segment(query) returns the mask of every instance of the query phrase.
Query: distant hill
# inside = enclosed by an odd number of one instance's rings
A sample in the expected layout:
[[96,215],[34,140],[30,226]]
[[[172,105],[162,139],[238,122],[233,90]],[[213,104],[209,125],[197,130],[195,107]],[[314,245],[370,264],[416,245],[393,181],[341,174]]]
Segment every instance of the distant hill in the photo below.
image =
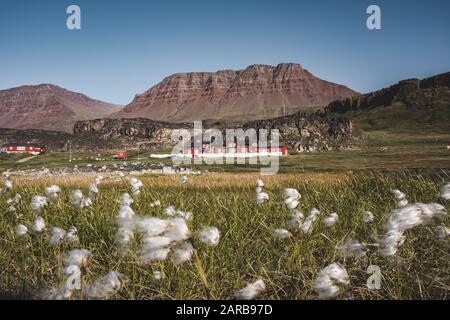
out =
[[115,115],[119,118],[147,118],[155,120],[173,122],[182,122],[198,120],[220,120],[224,122],[240,123],[257,119],[265,119],[292,114],[299,111],[313,111],[320,107],[324,107],[331,101],[356,95],[356,92],[344,86],[319,79],[298,64],[284,63],[276,66],[260,65],[252,65],[243,70],[236,71],[226,70],[215,72],[205,72],[177,73],[166,78],[161,82],[142,94],[136,96],[132,102]]
[[0,90],[0,128],[29,129],[54,130],[59,131],[72,132],[74,123],[79,120],[85,120],[108,116],[112,113],[117,112],[121,106],[92,99],[82,94],[73,92],[67,90],[51,84],[42,84],[25,86],[4,90]]
[[387,88],[367,94],[363,94],[355,97],[335,101],[329,104],[325,111],[332,114],[339,114],[356,119],[359,128],[365,130],[378,130],[387,129],[394,131],[414,130],[418,132],[421,130],[446,131],[450,133],[450,72],[420,80],[418,79],[410,79],[401,81],[397,84]]

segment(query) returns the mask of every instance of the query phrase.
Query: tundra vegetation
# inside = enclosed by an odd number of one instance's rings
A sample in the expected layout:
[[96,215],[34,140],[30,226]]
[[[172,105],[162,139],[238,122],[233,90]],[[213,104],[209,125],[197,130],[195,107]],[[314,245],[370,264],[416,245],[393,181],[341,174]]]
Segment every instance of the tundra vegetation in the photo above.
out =
[[[28,179],[24,177],[5,177],[0,200],[0,293],[2,298],[11,297],[37,299],[254,299],[447,299],[450,287],[449,230],[450,188],[448,178],[404,172],[394,174],[366,173],[294,173],[263,177],[255,173],[227,174],[209,173],[181,178],[177,175],[146,175],[135,178],[113,174],[105,174],[103,179],[93,174],[42,179]],[[381,273],[381,289],[368,288],[367,283],[369,266],[378,266]],[[80,291],[66,288],[69,275],[80,275]]]

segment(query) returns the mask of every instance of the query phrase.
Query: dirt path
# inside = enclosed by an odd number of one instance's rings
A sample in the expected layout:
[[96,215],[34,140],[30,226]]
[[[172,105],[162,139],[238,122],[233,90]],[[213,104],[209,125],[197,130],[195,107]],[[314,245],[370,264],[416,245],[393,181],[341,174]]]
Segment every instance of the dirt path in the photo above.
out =
[[24,163],[36,157],[37,156],[32,156],[30,157],[24,158],[16,161],[16,163]]

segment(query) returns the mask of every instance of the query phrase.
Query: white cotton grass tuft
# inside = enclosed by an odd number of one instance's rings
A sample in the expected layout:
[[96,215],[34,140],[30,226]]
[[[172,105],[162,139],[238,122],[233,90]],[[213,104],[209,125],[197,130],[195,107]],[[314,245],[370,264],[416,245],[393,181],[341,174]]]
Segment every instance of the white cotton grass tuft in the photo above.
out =
[[220,233],[217,227],[204,227],[199,233],[199,237],[201,241],[207,245],[212,247],[217,246],[220,240]]
[[186,220],[192,220],[193,216],[192,212],[186,212],[179,210],[175,209],[175,207],[171,205],[168,206],[168,207],[163,210],[163,214],[170,217],[180,217]]
[[410,229],[422,224],[427,224],[431,222],[434,217],[440,219],[447,213],[446,209],[442,205],[435,203],[426,204],[420,203],[415,203],[402,208],[397,209],[393,211],[385,228],[386,232],[379,240],[381,249],[379,253],[383,256],[391,256],[395,255],[398,249],[404,242],[406,238],[403,234],[406,230]]
[[45,189],[45,195],[50,199],[56,199],[59,195],[60,191],[61,193],[61,189],[60,187],[56,185],[51,185],[53,186],[47,187]]
[[36,233],[40,233],[44,231],[45,231],[46,227],[45,222],[43,218],[39,216],[39,217],[36,218],[33,224],[33,231],[38,232]]
[[28,232],[28,228],[24,225],[22,224],[18,224],[16,228],[16,235],[19,237],[24,237]]
[[169,238],[174,242],[180,242],[189,239],[191,235],[191,231],[190,231],[185,219],[181,218],[175,218],[171,220],[167,230],[163,235]]
[[81,209],[89,207],[92,205],[92,200],[89,198],[84,196],[81,190],[77,189],[75,190],[73,190],[71,194],[71,202],[73,206],[77,209]]
[[134,177],[133,176],[130,180],[131,190],[132,188],[132,193],[134,196],[138,196],[140,193],[140,189],[142,188],[143,184],[140,180]]
[[129,244],[134,238],[134,233],[132,230],[125,228],[119,228],[117,234],[116,233],[115,243],[119,245],[120,246],[125,246]]
[[6,203],[9,205],[18,204],[19,204],[22,198],[20,194],[17,193],[14,197],[15,198],[11,198],[7,199]]
[[185,241],[189,239],[191,235],[191,233],[184,218],[178,216],[170,220],[165,220],[154,217],[136,218],[136,230],[144,234],[143,244],[139,251],[139,258],[142,263],[146,264],[157,261],[164,261],[172,250],[172,258],[176,265],[185,261],[190,260],[193,252],[193,248],[191,244]]
[[300,229],[301,228],[303,223],[304,215],[303,213],[295,209],[296,210],[292,210],[292,214],[288,222],[289,227],[292,231],[296,231]]
[[170,205],[168,207],[163,210],[163,214],[167,216],[172,216],[172,217],[176,215],[176,210],[174,206]]
[[5,190],[12,190],[13,188],[13,184],[12,180],[8,179],[6,179],[5,181],[4,179],[3,185]]
[[330,227],[337,223],[338,221],[338,214],[335,212],[333,212],[328,215],[328,216],[323,219],[323,222],[325,226]]
[[298,191],[298,190],[291,188],[286,188],[283,194],[284,202],[289,209],[294,209],[298,206],[301,195]]
[[76,272],[76,273],[80,274],[81,272],[80,267],[77,265],[67,265],[67,263],[64,267],[63,265],[60,270],[62,275],[67,276],[69,276]]
[[142,218],[136,218],[135,220],[135,224],[136,228],[139,232],[144,233],[147,237],[151,237],[160,235],[168,230],[171,224],[170,220],[165,220],[154,217],[144,217]]
[[170,252],[170,248],[166,247],[147,251],[143,248],[140,252],[139,258],[141,262],[141,263],[146,264],[157,261],[161,261],[166,260]]
[[315,280],[313,286],[313,290],[318,294],[320,299],[332,298],[338,295],[340,291],[339,285],[349,285],[349,277],[346,269],[342,266],[336,263],[332,263],[320,271],[318,276]]
[[264,188],[262,187],[264,187],[264,183],[261,179],[257,179],[256,183],[256,187]]
[[366,250],[364,246],[356,240],[349,239],[342,246],[338,246],[337,249],[340,256],[347,258],[361,258],[365,256],[366,254]]
[[308,234],[312,232],[312,229],[314,221],[317,219],[320,212],[318,209],[314,208],[313,208],[308,216],[303,223],[302,227],[301,228],[304,233]]
[[173,239],[163,236],[157,236],[153,237],[150,237],[144,238],[143,243],[144,241],[144,248],[148,251],[156,250],[162,248],[169,247],[173,241],[171,240]]
[[256,203],[258,204],[262,204],[269,199],[269,197],[267,193],[263,192],[260,192],[256,194]]
[[50,244],[56,246],[60,244],[61,244],[64,239],[66,233],[64,229],[57,227],[53,227],[51,230]]
[[75,265],[79,267],[80,268],[85,267],[88,263],[88,262],[91,257],[91,253],[89,250],[83,249],[73,249],[75,250],[71,250],[66,256],[65,255],[64,262],[66,266]]
[[449,183],[445,185],[442,189],[440,197],[446,200],[450,200],[450,183]]
[[77,242],[79,241],[78,232],[77,228],[73,226],[71,226],[68,230],[68,231],[65,236],[64,239],[67,243],[72,243]]
[[361,219],[364,223],[370,223],[374,221],[374,216],[372,212],[368,211],[364,211],[362,214]]
[[174,242],[170,238],[162,236],[156,236],[152,237],[148,237],[143,240],[144,244],[140,250],[139,256],[140,260],[143,264],[147,264],[152,262],[165,260],[170,252],[170,245]]
[[116,218],[117,224],[120,228],[124,228],[132,230],[135,228],[136,221],[135,216],[135,214],[132,208],[128,206],[121,206],[118,214]]
[[188,180],[187,176],[183,176],[180,178],[180,182],[183,184],[185,184],[189,181]]
[[129,206],[121,206],[117,217],[120,220],[130,220],[134,218],[135,214],[134,210]]
[[122,194],[120,201],[121,206],[130,206],[134,201],[132,197],[127,193],[123,193],[125,194]]
[[104,177],[100,175],[98,176],[96,176],[95,180],[95,184],[98,185],[103,181]]
[[402,208],[408,205],[408,200],[407,202],[406,196],[404,193],[397,189],[396,188],[393,192],[394,196],[397,201],[397,206],[398,208]]
[[292,235],[289,231],[284,229],[278,228],[279,229],[275,229],[273,233],[273,236],[278,239],[285,239],[291,237]]
[[48,203],[48,197],[36,195],[32,197],[31,203],[31,207],[33,212],[40,213]]
[[89,187],[89,197],[93,202],[96,199],[99,192],[98,185],[97,183],[91,183]]
[[266,201],[269,200],[269,196],[267,193],[263,192],[264,182],[260,179],[259,178],[256,182],[256,190],[255,188],[256,194],[256,203],[258,204],[262,204]]
[[193,217],[192,212],[183,211],[179,210],[176,210],[174,206],[168,206],[167,208],[163,210],[163,214],[170,217],[177,217],[182,218],[186,220],[192,220]]
[[286,188],[283,193],[283,197],[284,199],[291,198],[297,199],[297,200],[301,198],[301,194],[299,193],[297,189],[291,188]]
[[404,200],[398,201],[397,206],[398,208],[402,208],[408,205],[408,202],[405,198]]
[[85,291],[85,295],[90,298],[97,299],[106,299],[110,298],[119,292],[123,288],[125,281],[124,276],[120,273],[116,271],[110,271],[109,273],[99,280],[91,283],[86,284]]
[[176,215],[178,217],[180,217],[188,221],[192,220],[193,219],[193,215],[192,212],[182,211],[181,210],[177,210]]
[[156,201],[150,203],[150,207],[161,207],[161,204],[160,200],[156,200]]
[[396,189],[392,191],[396,200],[400,201],[401,200],[406,199],[406,195],[404,193],[397,189]]
[[171,256],[172,260],[176,266],[177,265],[187,262],[191,260],[193,255],[194,249],[192,245],[189,241],[187,241],[180,244],[173,248]]
[[259,279],[255,281],[255,282],[247,284],[244,288],[238,291],[234,294],[235,298],[241,300],[250,300],[254,298],[265,291],[266,289],[265,282],[261,279]]
[[153,271],[153,276],[154,280],[160,281],[161,280],[165,278],[165,274],[163,272],[159,271]]

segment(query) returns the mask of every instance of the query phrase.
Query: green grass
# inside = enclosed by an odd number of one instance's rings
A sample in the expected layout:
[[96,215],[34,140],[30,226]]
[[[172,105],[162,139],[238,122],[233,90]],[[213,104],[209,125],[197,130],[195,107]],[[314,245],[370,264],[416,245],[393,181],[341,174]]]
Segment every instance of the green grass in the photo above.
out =
[[[450,287],[449,278],[450,262],[448,249],[436,240],[433,229],[437,224],[417,227],[407,232],[407,240],[394,259],[381,258],[373,246],[368,252],[367,259],[358,260],[338,258],[335,247],[350,238],[366,243],[374,243],[377,235],[382,233],[384,223],[395,204],[390,190],[397,188],[405,192],[410,202],[440,202],[450,209],[450,203],[438,198],[443,181],[404,173],[394,177],[378,174],[357,174],[334,179],[296,174],[267,177],[265,190],[270,196],[270,201],[262,205],[255,205],[254,183],[257,175],[242,174],[238,176],[213,174],[191,177],[187,185],[181,185],[176,177],[143,177],[144,187],[132,206],[138,215],[162,217],[162,209],[171,203],[178,209],[194,212],[194,220],[188,224],[194,233],[193,240],[199,263],[188,263],[175,267],[170,260],[149,265],[140,265],[135,251],[129,256],[123,256],[113,242],[116,231],[115,218],[119,210],[118,198],[124,192],[130,192],[127,182],[107,182],[100,186],[100,194],[91,209],[76,211],[67,198],[71,188],[82,187],[86,194],[86,182],[63,186],[63,194],[41,213],[48,227],[57,226],[67,229],[74,224],[79,230],[80,243],[56,248],[49,245],[46,236],[29,235],[26,239],[17,239],[14,235],[15,226],[21,222],[29,227],[37,215],[30,210],[30,198],[36,194],[43,194],[44,180],[18,185],[0,198],[0,294],[5,297],[33,298],[37,289],[57,284],[62,255],[74,248],[88,248],[93,254],[91,262],[83,272],[82,283],[104,276],[109,270],[118,270],[128,278],[128,282],[115,299],[231,299],[235,291],[258,278],[265,280],[267,291],[260,297],[267,299],[311,299],[317,297],[310,288],[319,271],[330,263],[338,262],[345,266],[350,276],[350,285],[343,289],[340,299],[447,299]],[[299,207],[306,214],[315,206],[322,212],[310,236],[297,232],[293,238],[285,240],[274,239],[271,232],[276,228],[286,228],[290,211],[283,205],[281,194],[285,187],[296,187],[302,195]],[[195,232],[204,226],[217,226],[223,235],[219,244],[216,248],[206,247],[198,241]],[[365,286],[367,277],[366,270],[369,265],[379,265],[383,276],[382,290],[370,290]],[[320,222],[324,215],[334,210],[339,214],[339,223],[328,229]],[[22,200],[17,207],[17,215],[7,211],[6,199],[13,197],[16,193],[21,194]],[[360,223],[361,212],[371,210],[375,216],[375,222],[369,225]],[[163,270],[167,278],[161,281],[152,280],[153,270]],[[150,201],[161,199],[163,208],[151,208]],[[201,269],[205,272],[208,288],[201,279]],[[135,239],[134,248],[139,246],[139,239]],[[448,216],[442,224],[449,225]]]
[[[303,153],[295,154],[280,158],[280,172],[336,172],[366,170],[391,171],[410,169],[428,170],[432,169],[450,169],[450,153],[445,146],[450,139],[450,134],[439,134],[426,136],[420,135],[405,135],[397,134],[387,131],[369,131],[364,133],[364,144],[356,144],[354,150]],[[69,157],[67,153],[52,152],[35,158],[24,163],[16,163],[20,156],[4,155],[0,159],[0,170],[17,170],[38,169],[43,167],[50,168],[72,167],[76,165],[81,168],[89,164],[97,166],[119,164],[124,161],[112,160],[113,152],[101,152],[101,158],[106,160],[96,161],[97,153],[79,152],[74,152],[72,164],[68,162]],[[220,164],[184,165],[188,167],[215,172],[258,172],[262,165],[248,165],[248,159],[245,165],[235,165]],[[138,159],[138,153],[131,151],[129,159],[125,162],[134,162],[139,161],[154,164],[172,165],[172,159],[154,159],[149,157],[152,151],[141,152]]]

